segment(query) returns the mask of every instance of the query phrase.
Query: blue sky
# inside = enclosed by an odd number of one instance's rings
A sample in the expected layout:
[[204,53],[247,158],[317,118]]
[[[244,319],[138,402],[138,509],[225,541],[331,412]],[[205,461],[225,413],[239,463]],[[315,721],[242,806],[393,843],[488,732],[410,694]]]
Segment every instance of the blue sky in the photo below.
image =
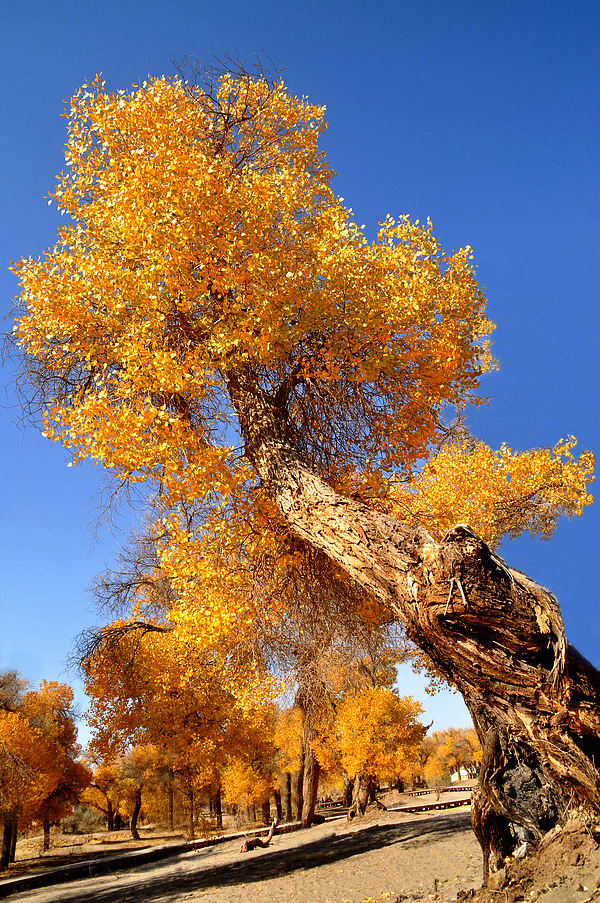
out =
[[[600,453],[597,393],[600,351],[598,292],[600,280],[600,5],[595,1],[513,0],[359,0],[277,0],[23,0],[1,5],[0,18],[1,204],[0,245],[4,262],[42,253],[53,241],[59,218],[43,199],[63,165],[63,104],[85,80],[102,71],[109,89],[127,88],[149,75],[173,74],[170,57],[228,51],[248,62],[262,52],[281,61],[289,89],[327,107],[329,130],[322,144],[337,175],[335,186],[371,236],[387,213],[433,220],[435,237],[449,250],[470,243],[496,328],[493,348],[502,368],[484,380],[491,406],[469,414],[469,426],[494,448],[504,441],[517,449],[548,445],[574,433],[581,448]],[[87,465],[67,468],[68,455],[29,429],[16,428],[17,411],[0,410],[0,549],[0,668],[16,667],[33,682],[60,677],[74,635],[92,622],[84,587],[112,556],[123,537],[102,526],[95,544],[88,525],[94,516],[100,470]],[[551,588],[560,600],[569,638],[595,665],[600,666],[596,564],[600,534],[600,513],[589,508],[579,520],[562,523],[550,543],[524,538],[503,546],[508,562]],[[3,265],[0,296],[8,314],[17,283]],[[3,368],[7,405],[10,401],[10,367]]]

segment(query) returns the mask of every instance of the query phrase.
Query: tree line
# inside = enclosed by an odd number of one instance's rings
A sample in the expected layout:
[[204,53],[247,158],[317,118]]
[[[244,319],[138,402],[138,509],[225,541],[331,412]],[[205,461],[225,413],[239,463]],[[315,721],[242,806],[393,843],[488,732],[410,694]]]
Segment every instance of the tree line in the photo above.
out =
[[[172,727],[155,730],[150,716],[136,726],[125,743],[116,743],[109,713],[100,726],[97,717],[89,716],[96,728],[89,747],[84,752],[77,744],[72,690],[64,684],[44,684],[32,691],[14,671],[0,675],[1,700],[0,719],[0,812],[3,822],[1,871],[14,862],[17,834],[43,828],[43,851],[50,850],[50,827],[62,825],[62,831],[91,833],[103,824],[109,832],[128,826],[133,838],[139,840],[139,819],[158,822],[171,831],[185,823],[188,837],[221,829],[225,812],[229,827],[261,822],[302,820],[306,816],[304,771],[307,753],[304,713],[297,705],[285,708],[268,701],[242,710],[234,705],[222,711],[220,723],[195,718],[182,735],[183,718],[176,701],[171,709]],[[313,793],[351,806],[358,787],[365,807],[381,787],[401,789],[448,783],[454,771],[476,777],[482,753],[474,730],[453,729],[424,736],[427,729],[419,720],[420,704],[387,686],[366,684],[357,668],[350,681],[343,675],[344,689],[311,725],[311,751],[318,768]],[[145,699],[152,699],[154,687],[147,686]]]

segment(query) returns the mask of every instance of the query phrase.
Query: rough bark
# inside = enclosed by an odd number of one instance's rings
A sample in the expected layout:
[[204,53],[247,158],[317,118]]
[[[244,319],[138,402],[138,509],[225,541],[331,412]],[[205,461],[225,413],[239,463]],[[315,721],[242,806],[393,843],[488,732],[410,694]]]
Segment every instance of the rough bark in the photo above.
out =
[[264,842],[260,837],[248,838],[243,841],[240,848],[240,852],[249,852],[258,848],[266,848],[270,845],[277,823],[277,819],[274,819],[271,825],[267,836]]
[[474,826],[492,870],[501,850],[517,844],[510,824],[520,825],[536,840],[578,805],[600,814],[600,779],[594,762],[600,762],[600,674],[567,643],[558,603],[551,593],[525,575],[508,567],[467,525],[457,525],[438,543],[424,529],[411,527],[338,494],[306,466],[288,440],[282,415],[247,367],[229,374],[230,397],[239,417],[247,454],[271,497],[295,533],[339,564],[359,585],[379,599],[405,625],[406,635],[428,654],[435,665],[462,693],[487,754],[474,811]]
[[347,818],[350,820],[355,817],[364,815],[368,805],[376,799],[376,780],[374,776],[366,773],[359,773],[355,778],[353,783],[352,800]]

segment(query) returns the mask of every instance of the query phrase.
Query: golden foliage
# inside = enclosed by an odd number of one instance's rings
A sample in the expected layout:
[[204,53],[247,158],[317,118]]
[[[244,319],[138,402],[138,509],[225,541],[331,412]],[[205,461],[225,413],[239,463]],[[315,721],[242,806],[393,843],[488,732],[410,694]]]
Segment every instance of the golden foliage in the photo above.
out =
[[504,445],[496,453],[480,442],[461,441],[446,445],[424,465],[420,472],[411,482],[397,485],[391,493],[402,520],[419,522],[439,540],[455,523],[468,523],[490,546],[495,546],[506,536],[514,537],[526,531],[548,538],[554,530],[559,516],[581,515],[583,508],[593,501],[586,488],[593,479],[594,460],[591,452],[583,452],[577,462],[571,453],[576,443],[572,437],[559,443],[552,449],[535,449],[518,453]]
[[429,784],[438,784],[450,780],[451,775],[464,769],[471,779],[477,776],[482,757],[482,749],[474,728],[450,728],[443,731],[437,731],[423,740],[423,775]]
[[73,691],[65,684],[43,681],[39,689],[26,692],[14,711],[0,709],[0,810],[17,813],[22,827],[35,818],[58,818],[70,811],[70,807],[89,780],[88,771],[76,760],[79,753],[73,709]]
[[492,365],[485,341],[491,329],[470,263],[470,247],[446,256],[432,236],[431,226],[387,218],[371,246],[331,187],[332,173],[317,145],[325,126],[323,109],[290,95],[282,83],[225,72],[212,95],[175,79],[157,78],[130,92],[106,93],[100,79],[82,87],[68,107],[67,167],[50,198],[70,219],[43,260],[24,259],[14,268],[21,280],[24,314],[15,325],[15,340],[23,350],[49,436],[72,449],[76,460],[90,454],[125,480],[156,479],[171,498],[197,499],[209,491],[226,494],[249,475],[230,443],[228,427],[236,423],[226,401],[226,373],[249,361],[266,388],[282,396],[290,430],[314,465],[342,473],[375,458],[383,470],[407,474],[439,434],[442,408],[474,400],[479,376]]
[[385,779],[394,779],[406,771],[415,759],[426,729],[417,719],[423,710],[420,703],[409,697],[399,697],[392,689],[365,687],[349,695],[337,709],[336,726],[343,767],[351,779],[362,773],[375,775]]
[[[41,415],[46,435],[71,449],[76,462],[88,455],[111,470],[118,483],[145,481],[160,490],[163,512],[155,527],[161,564],[178,604],[171,615],[175,629],[209,645],[260,620],[257,611],[285,611],[295,570],[305,579],[307,558],[260,487],[251,464],[238,453],[239,425],[228,396],[231,379],[243,369],[272,400],[285,432],[307,462],[341,491],[425,524],[439,537],[456,520],[466,520],[491,543],[527,528],[547,536],[560,514],[578,514],[590,500],[591,455],[574,462],[570,440],[554,449],[520,454],[455,443],[441,448],[446,410],[476,403],[480,376],[495,365],[487,348],[492,326],[485,316],[485,300],[475,280],[469,247],[446,255],[432,235],[432,225],[386,217],[371,244],[331,186],[333,173],[318,146],[325,127],[324,109],[289,93],[282,81],[236,69],[205,85],[162,77],[110,94],[99,77],[82,87],[67,106],[67,165],[50,197],[68,221],[43,259],[22,259],[14,268],[21,281],[21,314],[14,326],[14,340],[22,354],[29,409]],[[350,588],[341,594],[361,622],[377,626],[389,616],[375,600]],[[261,580],[266,559],[275,577]]]

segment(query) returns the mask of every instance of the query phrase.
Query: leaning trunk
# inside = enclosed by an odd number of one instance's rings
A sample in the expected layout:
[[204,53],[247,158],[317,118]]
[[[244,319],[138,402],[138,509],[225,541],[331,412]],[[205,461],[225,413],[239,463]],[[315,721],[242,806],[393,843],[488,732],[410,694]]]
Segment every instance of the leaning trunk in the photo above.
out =
[[438,543],[423,529],[411,527],[336,492],[306,466],[286,436],[282,415],[247,367],[229,373],[229,392],[243,431],[246,454],[256,468],[263,484],[296,535],[335,561],[357,583],[382,602],[405,627],[407,636],[425,651],[439,671],[460,690],[469,709],[484,749],[479,788],[473,802],[473,825],[484,852],[486,868],[496,869],[503,855],[517,844],[510,823],[522,826],[532,838],[539,838],[577,806],[600,814],[600,776],[594,762],[600,762],[600,715],[597,702],[600,692],[600,674],[567,643],[559,606],[550,592],[521,573],[510,569],[467,525],[458,525]]

